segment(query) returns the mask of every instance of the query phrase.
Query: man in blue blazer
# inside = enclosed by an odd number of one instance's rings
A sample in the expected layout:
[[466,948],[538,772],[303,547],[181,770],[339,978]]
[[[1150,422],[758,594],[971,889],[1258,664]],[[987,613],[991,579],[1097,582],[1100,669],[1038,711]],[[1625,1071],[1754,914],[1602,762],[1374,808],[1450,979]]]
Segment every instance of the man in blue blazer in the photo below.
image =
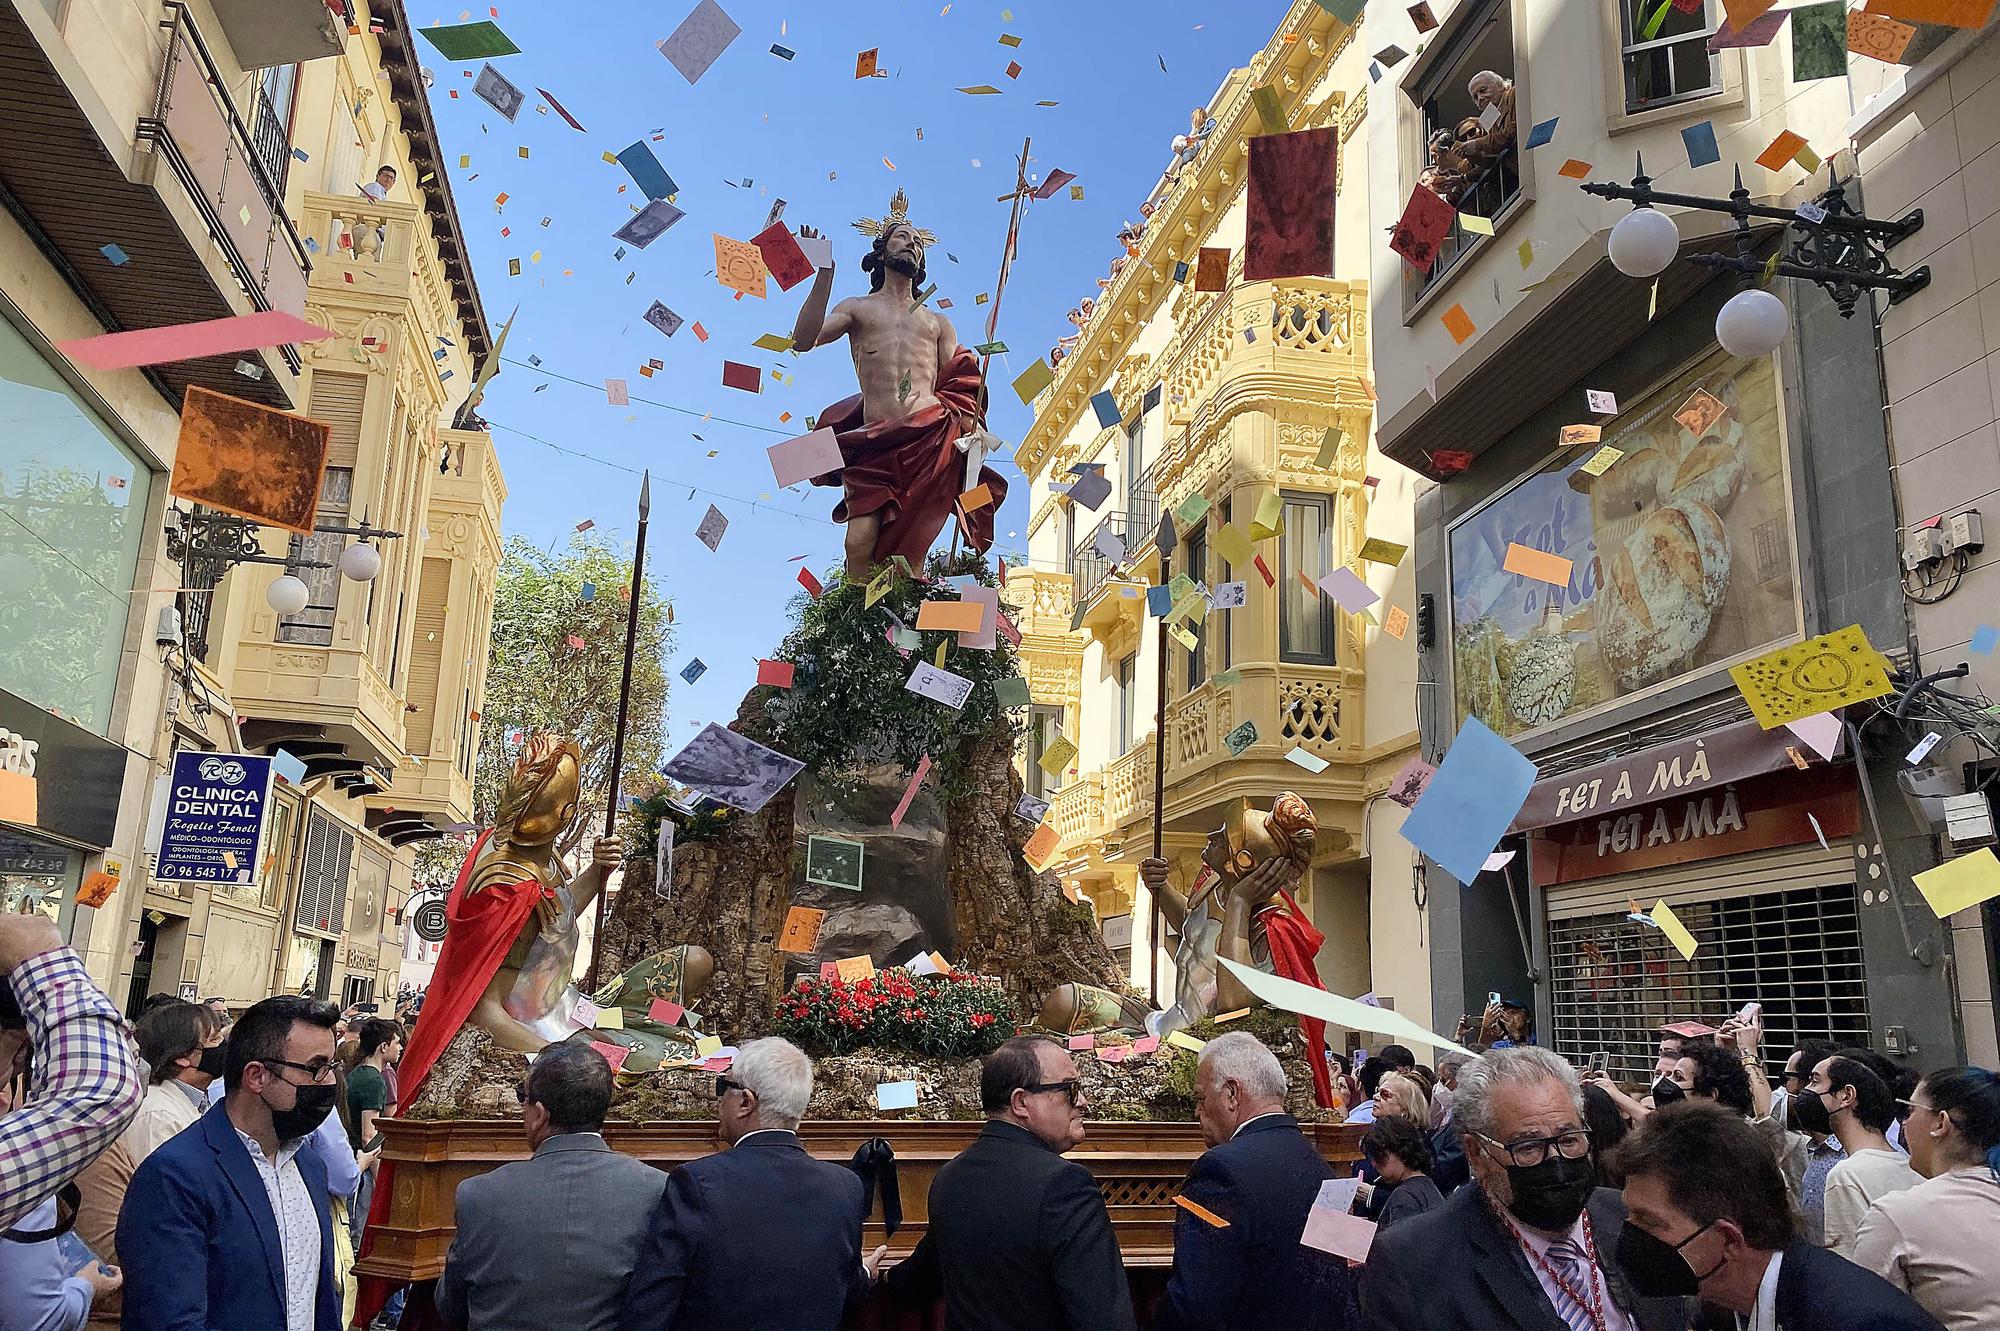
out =
[[814,1089],[811,1061],[784,1039],[767,1038],[743,1046],[729,1071],[717,1078],[719,1137],[729,1148],[683,1165],[671,1175],[651,1221],[626,1298],[623,1326],[629,1331],[744,1331],[748,1328],[783,1328],[787,1331],[837,1331],[849,1300],[865,1289],[886,1248],[878,1248],[864,1264],[860,1248],[865,1211],[862,1180],[846,1166],[817,1160],[802,1147],[796,1131]]
[[324,1165],[303,1147],[334,1107],[336,1009],[330,1004],[283,994],[252,1005],[231,1031],[225,1065],[226,1096],[197,1122],[156,1150],[134,1173],[121,1211],[116,1242],[125,1275],[124,1331],[340,1331],[340,1307]]
[[1208,1149],[1196,1162],[1180,1195],[1201,1209],[1177,1208],[1173,1273],[1152,1325],[1158,1331],[1264,1331],[1281,1326],[1304,1331],[1348,1331],[1357,1324],[1355,1286],[1344,1260],[1300,1243],[1312,1203],[1333,1172],[1285,1109],[1287,1084],[1281,1065],[1268,1047],[1248,1032],[1233,1032],[1211,1040],[1201,1054],[1195,1078],[1195,1108]]
[[1643,1295],[1690,1295],[1750,1326],[1785,1331],[1939,1331],[1938,1325],[1915,1301],[1880,1276],[1802,1238],[1788,1187],[1763,1135],[1737,1112],[1720,1105],[1691,1101],[1654,1112],[1614,1153],[1613,1162],[1624,1174],[1628,1218],[1615,1255],[1629,1282]]

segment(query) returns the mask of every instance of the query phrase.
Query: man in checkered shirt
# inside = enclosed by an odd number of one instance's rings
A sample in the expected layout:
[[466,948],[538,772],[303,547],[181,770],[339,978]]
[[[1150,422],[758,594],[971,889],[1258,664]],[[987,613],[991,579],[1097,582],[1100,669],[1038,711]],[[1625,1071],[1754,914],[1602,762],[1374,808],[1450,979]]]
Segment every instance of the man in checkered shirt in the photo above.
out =
[[[88,977],[77,955],[63,944],[54,924],[40,915],[0,914],[0,970],[14,1003],[0,1003],[0,1231],[7,1228],[72,1179],[116,1139],[138,1112],[144,1090],[136,1058],[127,1042],[120,1013]],[[11,1100],[11,1087],[33,1066],[27,1097],[17,1105]]]

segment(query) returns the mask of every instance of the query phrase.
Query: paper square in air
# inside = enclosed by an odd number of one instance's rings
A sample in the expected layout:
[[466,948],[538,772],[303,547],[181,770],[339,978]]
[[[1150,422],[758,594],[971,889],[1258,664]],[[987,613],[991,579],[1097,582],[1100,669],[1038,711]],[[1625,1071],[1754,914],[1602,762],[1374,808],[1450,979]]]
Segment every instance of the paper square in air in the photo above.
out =
[[483,67],[474,84],[474,94],[484,100],[510,122],[515,120],[525,99],[524,92],[488,63]]
[[703,0],[667,39],[658,44],[658,48],[691,85],[697,82],[735,39],[740,35],[741,29],[714,0]]
[[1733,18],[1719,25],[1717,31],[1708,39],[1707,50],[1712,53],[1725,49],[1762,47],[1770,44],[1784,26],[1790,14],[1789,10],[1780,9],[1745,20],[1739,25]]
[[856,891],[862,891],[864,875],[864,848],[861,842],[825,835],[813,835],[809,837],[804,881],[812,884]]
[[776,483],[782,488],[841,470],[844,462],[834,430],[822,427],[805,435],[773,445],[767,450]]
[[1374,605],[1382,599],[1356,573],[1343,566],[1320,578],[1316,586],[1349,613],[1357,613]]
[[1093,470],[1078,478],[1066,492],[1074,502],[1091,511],[1096,511],[1110,495],[1112,486],[1101,470]]
[[1224,611],[1243,607],[1247,601],[1247,583],[1243,581],[1231,581],[1215,584],[1209,595],[1209,606],[1211,610]]
[[1943,919],[2000,894],[2000,862],[1990,847],[1983,847],[1973,853],[1959,856],[1933,868],[1913,875],[1913,880],[1938,918]]
[[759,393],[761,389],[761,368],[728,360],[724,360],[722,368],[722,383],[724,387],[736,389],[752,393]]
[[1399,565],[1407,553],[1408,546],[1380,538],[1370,537],[1364,543],[1359,552],[1359,557],[1364,561],[1393,566]]
[[1051,825],[1045,823],[1038,826],[1022,849],[1023,858],[1038,868],[1045,864],[1060,844],[1060,833]]
[[1405,840],[1436,862],[1461,884],[1471,883],[1521,808],[1537,774],[1533,763],[1475,717],[1466,718],[1443,761],[1404,821],[1401,831]]
[[1306,1225],[1300,1240],[1301,1244],[1341,1257],[1359,1261],[1364,1260],[1372,1246],[1377,1227],[1374,1221],[1315,1203],[1309,1210]]
[[646,322],[668,337],[673,336],[684,324],[683,318],[659,301],[655,300],[649,306],[643,316]]
[[1239,756],[1258,741],[1258,731],[1253,721],[1246,720],[1225,734],[1223,738],[1224,745],[1232,757]]
[[1713,124],[1708,120],[1698,124],[1684,127],[1681,132],[1690,167],[1697,167],[1718,162],[1721,156]]
[[905,687],[911,691],[956,710],[961,710],[970,694],[972,685],[969,679],[939,668],[927,661],[918,661]]
[[646,141],[642,139],[631,144],[617,155],[617,159],[648,199],[663,199],[678,192],[677,185],[662,165]]
[[728,519],[716,506],[710,504],[697,527],[695,534],[700,541],[712,551],[717,550],[728,525]]
[[520,49],[492,21],[478,21],[445,26],[419,27],[414,30],[429,42],[448,61],[461,61],[499,57],[519,53]]
[[655,200],[642,209],[613,233],[615,239],[640,249],[646,248],[685,216],[682,210],[663,200]]
[[765,268],[783,290],[788,291],[814,275],[815,265],[783,222],[778,220],[752,239],[751,243],[761,255]]
[[1786,727],[1824,760],[1832,760],[1840,746],[1843,733],[1842,719],[1834,712],[1823,712],[1787,722]]
[[1849,704],[1887,695],[1892,689],[1882,656],[1869,642],[1860,626],[1850,626],[1836,632],[1779,648],[1731,668],[1730,673],[1763,729],[1772,729],[1787,722]]
[[1534,124],[1523,146],[1524,151],[1544,145],[1552,141],[1559,121],[1559,117]]
[[758,811],[804,767],[803,763],[711,722],[660,770],[664,777],[715,801],[751,814]]

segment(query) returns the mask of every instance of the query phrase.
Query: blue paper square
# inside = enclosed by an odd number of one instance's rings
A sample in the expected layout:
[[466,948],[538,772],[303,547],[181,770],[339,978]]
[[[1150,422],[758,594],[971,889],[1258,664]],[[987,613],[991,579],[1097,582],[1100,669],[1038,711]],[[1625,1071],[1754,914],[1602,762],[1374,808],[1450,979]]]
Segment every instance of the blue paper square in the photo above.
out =
[[663,199],[678,192],[677,186],[644,140],[640,140],[620,152],[617,158],[648,198],[656,200]]
[[1122,419],[1115,396],[1110,390],[1103,390],[1092,396],[1090,400],[1100,427],[1109,427],[1118,425]]
[[705,663],[698,658],[694,658],[680,673],[681,677],[687,684],[694,684],[708,669]]
[[597,590],[595,584],[589,581],[583,581],[580,588],[580,599],[585,602],[591,602],[595,600]]
[[1713,122],[1705,121],[1698,124],[1684,127],[1681,133],[1688,157],[1690,166],[1697,167],[1714,163],[1721,159]]
[[285,749],[279,748],[272,753],[271,770],[274,775],[290,785],[299,786],[305,782],[307,771],[306,763]]
[[1437,863],[1460,883],[1470,885],[1524,803],[1537,775],[1534,763],[1475,718],[1467,718],[1436,773],[1400,828],[1404,840]]
[[1164,617],[1172,611],[1172,594],[1167,586],[1155,586],[1147,590],[1147,609],[1150,616],[1157,617]]
[[1177,261],[1173,273],[1173,281],[1177,284],[1184,283],[1187,279],[1190,271],[1189,264],[1184,261]]
[[101,247],[100,251],[107,260],[115,266],[123,266],[129,262],[129,255],[118,245],[114,243],[109,243]]
[[913,1109],[917,1107],[918,1086],[913,1080],[878,1084],[877,1090],[878,1108],[882,1110]]
[[2000,630],[1988,625],[1981,625],[1975,632],[1970,643],[1970,650],[1980,655],[1992,655],[2000,644]]
[[1528,150],[1552,142],[1559,117],[1535,124],[1522,148]]

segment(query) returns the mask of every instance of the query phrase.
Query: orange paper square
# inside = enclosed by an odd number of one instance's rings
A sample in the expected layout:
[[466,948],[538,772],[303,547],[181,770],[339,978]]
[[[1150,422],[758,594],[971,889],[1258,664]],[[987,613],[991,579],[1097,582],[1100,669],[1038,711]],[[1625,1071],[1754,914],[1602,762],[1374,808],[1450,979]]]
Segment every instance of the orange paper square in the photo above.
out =
[[1730,27],[1733,32],[1741,32],[1772,8],[1776,0],[1723,0]]
[[1572,561],[1567,558],[1511,542],[1508,547],[1503,567],[1505,571],[1556,585],[1568,585],[1572,572]]
[[92,872],[85,878],[77,894],[77,905],[97,909],[107,903],[118,886],[119,878],[103,871]]
[[851,982],[871,978],[876,972],[870,955],[862,955],[839,959],[835,964],[837,978]]
[[1860,11],[1849,11],[1847,18],[1847,46],[1850,51],[1887,63],[1899,63],[1916,31],[1915,26],[1881,15]]
[[1402,607],[1391,605],[1387,611],[1383,628],[1393,638],[1401,642],[1405,638],[1410,620],[1409,614]]
[[761,251],[754,244],[715,234],[714,239],[717,278],[721,284],[741,293],[762,298],[766,295],[767,268]]
[[38,791],[35,777],[12,771],[0,770],[0,821],[10,822],[32,827],[38,824]]
[[1456,343],[1462,345],[1475,334],[1476,329],[1462,303],[1452,305],[1441,317],[1441,321]]
[[1779,133],[1769,146],[1755,159],[1757,165],[1772,171],[1779,170],[1792,161],[1800,149],[1805,147],[1807,142],[1803,137],[1787,129]]
[[933,600],[924,602],[920,607],[917,622],[917,629],[976,633],[980,631],[985,607],[979,602]]
[[1587,179],[1592,171],[1592,164],[1573,158],[1566,160],[1557,173],[1563,177],[1575,179]]
[[1882,15],[1915,23],[1929,23],[1962,28],[1982,28],[1992,14],[1996,0],[1869,0],[1864,9],[1867,13]]
[[1059,834],[1053,826],[1045,823],[1038,827],[1025,846],[1023,852],[1024,857],[1032,864],[1039,867],[1047,861],[1056,849],[1060,839]]
[[961,494],[959,498],[959,505],[965,512],[970,513],[991,505],[994,501],[989,484],[981,484]]
[[811,953],[816,946],[825,911],[809,907],[793,906],[789,909],[780,937],[779,951],[789,953]]

